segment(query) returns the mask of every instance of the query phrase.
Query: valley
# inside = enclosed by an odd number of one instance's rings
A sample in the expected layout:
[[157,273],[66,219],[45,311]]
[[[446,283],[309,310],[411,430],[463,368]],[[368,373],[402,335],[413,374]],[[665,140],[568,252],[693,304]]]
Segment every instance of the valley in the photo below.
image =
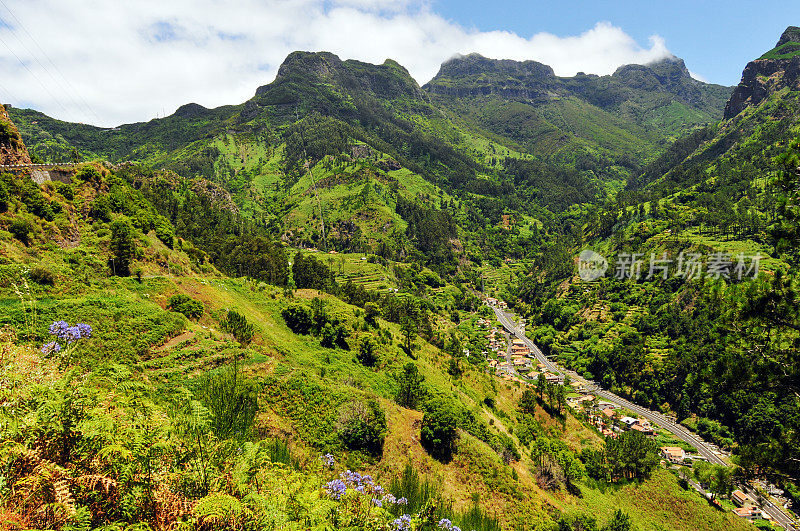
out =
[[[375,65],[325,52],[291,52],[270,82],[246,101],[211,109],[190,102],[166,117],[109,128],[60,121],[34,109],[0,106],[0,527],[11,530],[247,530],[278,529],[631,531],[796,528],[800,488],[800,315],[797,305],[800,257],[800,30],[790,25],[772,49],[746,66],[739,86],[726,87],[696,80],[679,57],[620,66],[610,75],[558,76],[549,65],[472,55],[454,55],[422,86],[394,59]],[[680,260],[676,273],[660,266]]]

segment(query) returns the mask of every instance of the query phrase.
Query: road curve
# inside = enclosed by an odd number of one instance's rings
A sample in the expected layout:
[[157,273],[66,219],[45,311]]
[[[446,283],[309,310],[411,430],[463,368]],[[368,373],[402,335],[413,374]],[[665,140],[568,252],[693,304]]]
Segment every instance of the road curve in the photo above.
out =
[[[672,421],[662,414],[639,406],[599,386],[591,381],[587,389],[599,397],[629,410],[670,432],[676,437],[696,448],[698,453],[711,463],[724,466],[730,466],[707,443],[682,426]],[[538,347],[524,333],[513,320],[510,314],[492,306],[492,308],[499,322],[511,333],[521,340],[534,354],[537,360],[550,372],[575,377],[579,375],[561,367],[546,357]],[[782,527],[789,530],[795,529],[793,522],[785,513],[771,502],[767,501],[762,507],[762,511],[767,514]],[[755,493],[747,486],[741,487],[756,500]]]

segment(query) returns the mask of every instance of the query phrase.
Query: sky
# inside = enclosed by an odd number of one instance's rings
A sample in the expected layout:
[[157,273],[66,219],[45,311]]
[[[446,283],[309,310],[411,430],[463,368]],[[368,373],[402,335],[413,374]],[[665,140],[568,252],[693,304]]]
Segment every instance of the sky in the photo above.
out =
[[256,88],[272,81],[285,56],[293,50],[332,51],[342,58],[381,63],[388,57],[399,61],[421,85],[433,78],[442,62],[457,54],[476,52],[488,57],[540,61],[553,67],[557,75],[570,76],[580,71],[604,75],[627,63],[643,64],[674,55],[683,58],[695,78],[710,82],[735,86],[746,63],[772,48],[787,25],[800,25],[800,3],[783,1],[651,0],[538,1],[530,0],[291,0],[0,0],[0,102],[36,109],[59,119],[108,127],[168,115],[185,103],[194,102],[209,107],[240,103],[252,97]]

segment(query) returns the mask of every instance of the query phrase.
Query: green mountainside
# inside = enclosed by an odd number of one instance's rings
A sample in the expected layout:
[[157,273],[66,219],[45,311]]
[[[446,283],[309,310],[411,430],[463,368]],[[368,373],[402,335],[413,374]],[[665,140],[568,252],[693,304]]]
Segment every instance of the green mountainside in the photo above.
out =
[[[296,52],[287,57],[276,78],[245,103],[212,109],[189,103],[163,119],[105,129],[57,121],[33,110],[8,108],[8,144],[39,162],[80,164],[59,167],[37,185],[24,170],[0,175],[0,525],[9,529],[231,529],[506,530],[753,529],[753,524],[731,513],[733,485],[764,478],[800,504],[800,403],[798,281],[800,221],[800,62],[790,53],[798,28],[789,27],[773,52],[749,64],[734,90],[693,80],[681,59],[621,67],[611,76],[557,77],[547,65],[470,56],[452,58],[423,88],[395,61],[372,65],[323,53]],[[664,414],[731,453],[729,469],[691,462],[659,466],[658,446],[687,446],[659,428],[652,439],[635,431],[602,432],[591,418],[595,401],[576,406],[579,386],[509,376],[489,346],[487,331],[500,325],[482,298],[505,300],[543,351],[584,378]],[[706,276],[647,274],[656,259],[699,254]],[[609,272],[593,283],[580,279],[578,254],[588,247],[609,259]],[[634,257],[643,275],[620,274],[623,256]],[[737,275],[736,264],[750,266],[759,254],[759,271]],[[718,276],[709,271],[711,259],[731,261]],[[711,501],[690,487],[691,476],[707,488]]]

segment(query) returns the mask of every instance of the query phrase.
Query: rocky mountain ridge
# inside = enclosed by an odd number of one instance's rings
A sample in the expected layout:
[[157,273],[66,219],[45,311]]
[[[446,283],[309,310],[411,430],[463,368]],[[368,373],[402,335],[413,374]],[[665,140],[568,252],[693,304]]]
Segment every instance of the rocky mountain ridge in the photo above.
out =
[[[749,107],[757,106],[769,96],[785,88],[792,90],[800,90],[800,54],[791,55],[796,52],[789,48],[800,40],[800,28],[791,25],[782,35],[773,51],[779,50],[779,54],[769,52],[760,58],[749,63],[744,69],[741,81],[735,89],[725,108],[724,116],[725,120],[733,118]],[[800,50],[799,43],[796,50]]]

